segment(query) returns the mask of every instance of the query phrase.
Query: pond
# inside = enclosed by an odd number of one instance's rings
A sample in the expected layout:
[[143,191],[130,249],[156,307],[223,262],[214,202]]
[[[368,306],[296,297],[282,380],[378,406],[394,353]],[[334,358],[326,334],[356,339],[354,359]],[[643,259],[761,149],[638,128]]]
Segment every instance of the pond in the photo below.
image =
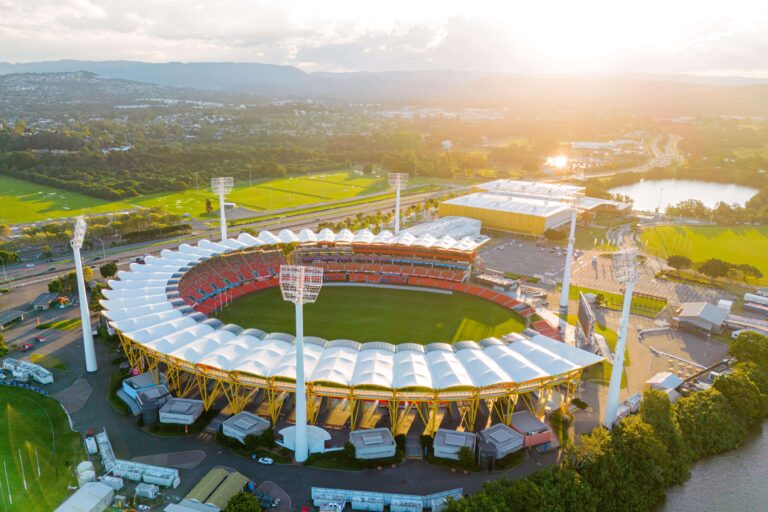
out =
[[759,191],[754,188],[733,184],[709,182],[694,180],[686,180],[669,179],[665,180],[647,180],[628,185],[613,188],[608,192],[621,194],[631,197],[634,202],[633,208],[636,210],[654,212],[661,201],[661,211],[665,210],[668,205],[675,205],[682,201],[690,199],[699,199],[706,207],[714,207],[719,201],[724,201],[730,204],[735,203],[743,205]]

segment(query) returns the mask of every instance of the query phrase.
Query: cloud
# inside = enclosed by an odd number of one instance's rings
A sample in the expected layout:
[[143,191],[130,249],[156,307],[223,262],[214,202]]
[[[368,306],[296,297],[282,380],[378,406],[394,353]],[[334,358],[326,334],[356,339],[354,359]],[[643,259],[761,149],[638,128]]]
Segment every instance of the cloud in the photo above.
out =
[[66,58],[95,60],[122,59],[161,61],[251,61],[296,65],[307,70],[403,70],[442,69],[517,72],[604,71],[675,72],[709,72],[732,69],[768,71],[765,56],[768,52],[768,3],[740,0],[711,4],[688,1],[649,0],[639,9],[636,4],[607,3],[594,0],[517,4],[476,0],[472,2],[391,0],[385,4],[328,0],[323,2],[247,0],[0,0],[0,60],[16,61],[49,60]]

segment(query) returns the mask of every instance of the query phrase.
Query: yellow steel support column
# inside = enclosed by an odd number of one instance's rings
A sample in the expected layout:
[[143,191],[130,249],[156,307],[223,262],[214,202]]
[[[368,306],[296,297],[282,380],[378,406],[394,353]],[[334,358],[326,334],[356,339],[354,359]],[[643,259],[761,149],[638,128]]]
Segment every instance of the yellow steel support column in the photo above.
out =
[[458,406],[461,413],[461,422],[465,429],[470,432],[474,431],[477,416],[477,412],[479,405],[479,399],[475,397],[469,400],[460,401]]
[[350,418],[350,429],[355,430],[357,426],[357,417],[359,402],[354,396],[355,395],[350,394],[349,400]]
[[507,425],[510,425],[512,420],[512,415],[514,412],[519,395],[515,393],[506,396],[497,398],[494,404],[494,411],[501,422]]
[[278,391],[274,389],[273,385],[270,381],[268,389],[266,389],[270,415],[273,425],[277,425],[277,421],[281,411],[284,400],[281,400],[279,404],[275,401]]

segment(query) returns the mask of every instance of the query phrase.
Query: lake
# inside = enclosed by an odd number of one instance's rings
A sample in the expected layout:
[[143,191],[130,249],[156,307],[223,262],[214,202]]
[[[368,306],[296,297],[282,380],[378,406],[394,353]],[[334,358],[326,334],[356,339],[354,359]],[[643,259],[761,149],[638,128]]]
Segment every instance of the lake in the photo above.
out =
[[647,180],[628,185],[612,188],[609,192],[622,194],[631,197],[634,201],[633,208],[636,210],[654,212],[659,204],[660,190],[661,192],[661,212],[665,211],[666,207],[690,199],[699,199],[706,207],[714,207],[719,201],[724,201],[730,204],[735,203],[743,205],[759,191],[753,188],[734,184],[717,183],[693,180],[684,180],[668,179],[666,180]]
[[762,511],[768,510],[768,433],[763,432],[758,436],[752,438],[742,448],[726,454],[709,458],[696,464],[691,472],[691,479],[682,485],[668,490],[666,502],[659,508],[659,512]]

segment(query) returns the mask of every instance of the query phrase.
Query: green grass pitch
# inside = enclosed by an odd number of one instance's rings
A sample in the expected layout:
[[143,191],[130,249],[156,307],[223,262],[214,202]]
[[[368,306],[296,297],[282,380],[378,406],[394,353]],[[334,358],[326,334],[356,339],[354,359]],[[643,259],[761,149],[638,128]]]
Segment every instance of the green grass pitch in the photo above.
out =
[[[86,457],[80,435],[71,431],[67,417],[60,405],[52,399],[43,397],[33,392],[16,388],[0,387],[0,479],[4,504],[0,509],[10,512],[51,512],[69,495],[68,485],[76,485],[74,467]],[[6,466],[13,503],[9,503],[8,490],[3,462]],[[22,466],[28,489],[23,487]],[[39,460],[40,476],[36,473]]]
[[[151,194],[112,202],[77,193],[2,176],[0,176],[0,224],[30,223],[49,219],[53,220],[85,214],[91,214],[130,210],[137,207],[164,207],[168,212],[181,215],[188,213],[193,217],[201,217],[205,212],[205,199],[211,199],[214,209],[218,209],[218,199],[210,192],[209,181],[200,180],[200,190],[191,189],[181,192]],[[387,188],[385,180],[374,176],[361,176],[351,172],[334,172],[321,175],[293,177],[255,181],[252,187],[245,183],[238,183],[226,199],[241,206],[258,212],[291,208],[332,201],[350,199],[363,195],[385,192]]]
[[661,226],[645,229],[642,233],[643,244],[647,243],[648,251],[663,258],[676,254],[687,256],[697,263],[713,257],[735,264],[746,263],[756,266],[766,277],[760,281],[768,284],[768,226],[738,226],[730,227],[708,226]]
[[[373,341],[384,341],[396,344],[410,342],[425,344],[435,342],[449,343],[466,340],[478,341],[484,338],[522,331],[525,327],[523,319],[502,306],[478,297],[461,293],[445,294],[403,289],[343,286],[326,286],[321,291],[316,303],[304,305],[305,336],[316,336],[328,339],[349,339],[362,342]],[[215,316],[223,321],[246,327],[258,328],[268,332],[294,333],[294,305],[283,301],[278,287],[240,297]]]

